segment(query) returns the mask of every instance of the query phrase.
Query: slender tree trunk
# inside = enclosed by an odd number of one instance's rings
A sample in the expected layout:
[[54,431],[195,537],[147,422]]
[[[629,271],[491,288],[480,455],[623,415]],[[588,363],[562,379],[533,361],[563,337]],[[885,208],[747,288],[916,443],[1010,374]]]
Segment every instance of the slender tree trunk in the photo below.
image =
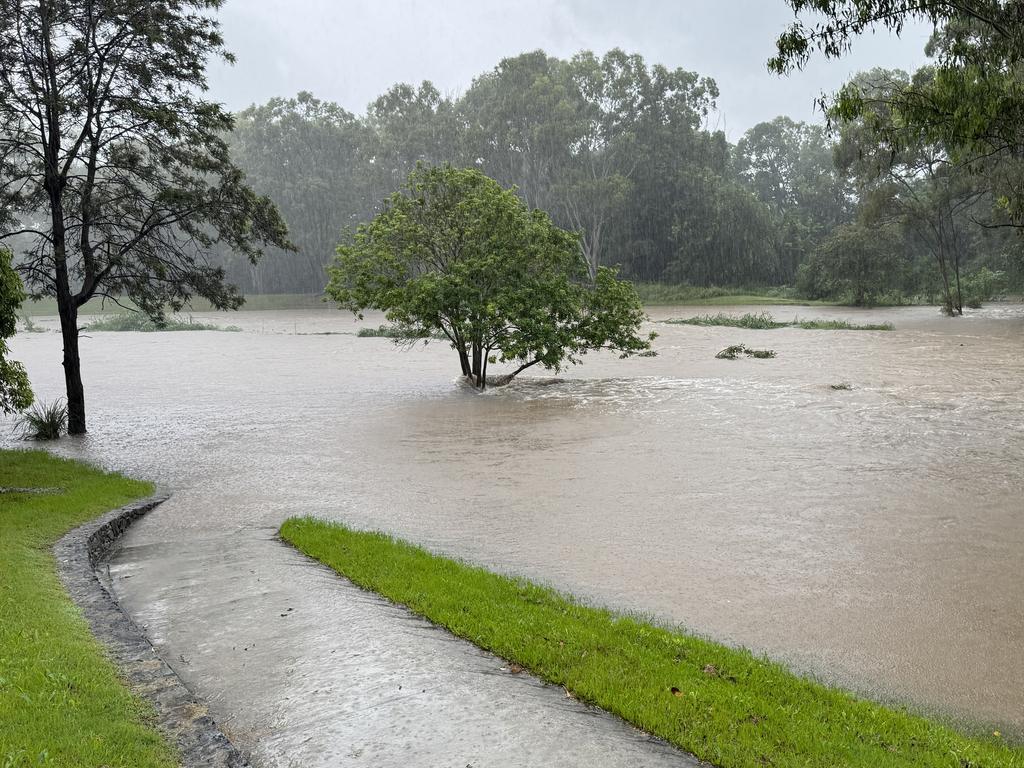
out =
[[86,434],[86,420],[84,390],[81,374],[81,366],[79,352],[79,337],[77,319],[77,310],[70,296],[58,298],[58,303],[64,352],[63,363],[65,376],[68,414],[68,433],[73,435]]
[[458,349],[461,367],[463,376],[470,376],[472,372],[467,351],[463,348]]

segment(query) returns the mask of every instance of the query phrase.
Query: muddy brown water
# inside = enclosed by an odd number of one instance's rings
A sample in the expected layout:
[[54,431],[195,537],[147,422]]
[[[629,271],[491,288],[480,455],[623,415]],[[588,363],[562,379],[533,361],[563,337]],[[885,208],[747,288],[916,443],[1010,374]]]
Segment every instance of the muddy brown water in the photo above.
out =
[[[827,308],[768,307],[777,319],[828,317],[896,324],[895,332],[757,331],[658,324],[658,358],[625,360],[598,354],[554,381],[537,377],[479,395],[455,382],[456,359],[441,343],[401,351],[384,339],[356,339],[352,317],[335,311],[248,312],[200,318],[242,327],[242,333],[94,333],[82,342],[91,432],[85,439],[63,441],[56,450],[155,480],[176,492],[173,501],[136,526],[113,567],[117,591],[163,652],[267,765],[284,765],[308,739],[331,744],[369,727],[357,700],[346,703],[349,727],[317,686],[333,624],[352,624],[330,578],[274,540],[275,527],[289,515],[310,514],[391,532],[446,554],[555,585],[617,609],[642,612],[725,642],[746,646],[830,683],[966,723],[999,724],[1021,734],[1024,723],[1024,306],[998,304],[951,321],[930,308],[861,311]],[[43,333],[16,336],[13,355],[26,363],[40,397],[60,395],[59,335]],[[773,360],[716,361],[715,352],[735,342],[778,351]],[[690,307],[652,309],[654,319],[720,310]],[[312,738],[301,724],[313,721],[328,735]],[[391,631],[398,620],[360,630],[368,634]],[[406,710],[410,740],[421,721]]]

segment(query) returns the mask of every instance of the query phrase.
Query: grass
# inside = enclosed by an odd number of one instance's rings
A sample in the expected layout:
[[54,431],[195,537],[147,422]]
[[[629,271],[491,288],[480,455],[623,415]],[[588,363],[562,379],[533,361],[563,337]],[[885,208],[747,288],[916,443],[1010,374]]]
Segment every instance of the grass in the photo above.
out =
[[144,314],[133,312],[98,317],[85,326],[84,330],[92,332],[151,332],[174,331],[225,331],[238,332],[242,329],[235,326],[222,327],[217,325],[194,321],[190,316],[186,322],[175,317],[170,317],[162,324],[158,325]]
[[650,306],[661,305],[733,305],[750,304],[773,305],[827,305],[833,302],[802,299],[793,296],[790,289],[777,287],[748,288],[698,287],[683,284],[679,285],[655,283],[636,283],[635,287],[643,303]]
[[782,666],[707,640],[585,604],[551,589],[429,553],[423,549],[379,533],[357,532],[338,524],[296,517],[282,525],[282,538],[363,588],[376,592],[489,651],[555,685],[563,686],[570,695],[601,707],[721,768],[832,768],[836,766],[875,768],[1020,768],[1024,765],[1024,750],[1007,746],[996,736],[973,738],[913,714],[855,698],[847,693],[795,676]]
[[0,767],[56,766],[70,768],[170,768],[178,763],[172,749],[151,726],[151,710],[127,691],[81,615],[64,592],[56,575],[50,547],[63,533],[101,514],[152,492],[151,486],[38,451],[0,451],[0,488],[17,490],[0,494],[0,725]]
[[59,439],[67,429],[68,413],[66,405],[59,399],[48,404],[37,402],[28,410],[21,414],[19,425],[23,439],[43,441]]
[[891,331],[895,328],[891,323],[871,324],[853,324],[843,320],[803,320],[796,318],[791,322],[777,321],[768,311],[759,313],[748,313],[741,316],[719,313],[714,315],[706,314],[688,318],[672,319],[663,322],[670,324],[689,325],[706,327],[715,326],[762,330],[769,330],[792,327],[808,330]]
[[424,336],[411,335],[396,326],[390,325],[382,325],[376,328],[368,327],[360,328],[356,335],[361,338],[386,338],[402,340],[431,339],[435,339],[442,340],[446,338],[442,333],[436,333]]
[[[265,295],[248,295],[241,310],[268,310],[320,308],[331,306],[324,303],[322,294],[269,294]],[[121,314],[127,309],[136,310],[136,306],[128,300],[121,300],[120,305],[109,300],[93,299],[81,307],[79,311],[81,315],[98,315]],[[51,298],[44,298],[37,301],[26,301],[21,308],[21,312],[27,316],[54,316],[58,314],[55,300]],[[215,311],[209,302],[200,298],[194,298],[189,305],[192,311],[199,312]]]

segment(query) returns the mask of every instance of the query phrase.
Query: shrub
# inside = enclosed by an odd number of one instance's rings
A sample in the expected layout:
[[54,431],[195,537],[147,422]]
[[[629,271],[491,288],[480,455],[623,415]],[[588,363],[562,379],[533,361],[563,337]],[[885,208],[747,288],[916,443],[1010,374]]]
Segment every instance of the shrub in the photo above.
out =
[[48,405],[42,402],[38,402],[22,414],[20,422],[22,433],[22,438],[28,440],[56,440],[67,430],[68,413],[67,408],[63,401],[59,399]]

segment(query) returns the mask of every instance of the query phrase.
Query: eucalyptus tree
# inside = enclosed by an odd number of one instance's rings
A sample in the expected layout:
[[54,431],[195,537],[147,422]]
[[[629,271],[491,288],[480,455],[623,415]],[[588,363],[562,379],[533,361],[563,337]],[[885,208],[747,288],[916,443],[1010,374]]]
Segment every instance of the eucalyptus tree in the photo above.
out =
[[[860,34],[882,28],[899,34],[910,20],[932,23],[935,31],[925,51],[935,62],[927,82],[913,82],[888,94],[888,108],[895,117],[894,125],[913,127],[928,141],[944,145],[951,159],[961,167],[982,171],[999,209],[1017,226],[1024,224],[1024,79],[1024,5],[1018,0],[785,0],[798,16],[792,26],[777,40],[777,54],[768,65],[780,74],[805,65],[816,51],[832,59],[846,54]],[[825,104],[833,116],[843,119],[855,118],[867,107],[863,94],[853,82]],[[893,132],[890,140],[895,146],[901,139],[901,132]]]
[[645,336],[639,332],[645,314],[634,288],[607,268],[600,268],[591,281],[580,253],[578,235],[555,226],[545,212],[529,208],[515,193],[475,169],[421,166],[411,174],[406,185],[387,200],[380,214],[359,228],[350,242],[339,246],[326,291],[340,306],[359,315],[366,309],[383,310],[407,341],[442,334],[459,357],[461,372],[482,390],[487,384],[488,364],[493,360],[516,365],[507,380],[536,365],[556,371],[577,361],[590,350],[607,349],[626,356],[651,353],[652,334]]
[[204,99],[206,63],[211,56],[229,59],[215,14],[223,0],[0,0],[0,209],[19,223],[6,226],[1,235],[28,234],[31,245],[17,254],[18,267],[31,293],[56,297],[61,326],[70,434],[86,432],[85,398],[80,365],[78,315],[80,307],[96,295],[133,302],[143,312],[161,322],[167,307],[177,311],[194,294],[205,297],[218,309],[236,308],[244,301],[235,288],[224,282],[224,270],[206,260],[211,248],[222,245],[255,262],[266,245],[288,248],[285,225],[269,198],[254,194],[229,156],[225,136],[233,126],[232,117],[219,106]]
[[306,92],[301,92],[293,99],[274,98],[262,105],[254,105],[236,115],[234,128],[228,139],[232,160],[245,170],[248,181],[256,191],[271,195],[287,223],[299,254],[277,248],[269,249],[259,264],[251,264],[244,255],[232,259],[229,253],[224,254],[231,279],[257,293],[292,292],[319,292],[323,286],[326,265],[331,261],[339,232],[364,220],[371,213],[373,197],[367,169],[374,149],[372,132],[358,117],[333,103],[321,100]]
[[736,145],[734,163],[737,173],[765,204],[769,205],[777,218],[787,271],[791,274],[835,228],[853,219],[854,195],[849,178],[834,162],[835,143],[823,126],[795,121],[783,115],[769,121],[760,123],[748,130]]
[[33,395],[26,371],[19,362],[8,359],[9,350],[6,341],[16,332],[17,311],[25,297],[21,281],[11,265],[12,254],[6,249],[0,246],[0,413],[12,414],[28,408],[33,403]]
[[943,305],[949,315],[961,315],[963,311],[962,271],[971,213],[987,195],[967,168],[956,162],[947,145],[919,126],[904,123],[892,109],[893,93],[930,86],[935,73],[925,67],[912,77],[903,72],[877,69],[856,76],[852,82],[862,96],[862,105],[857,114],[841,123],[837,162],[849,170],[857,180],[861,201],[861,217],[868,222],[897,220],[914,232],[933,258],[942,285]]

